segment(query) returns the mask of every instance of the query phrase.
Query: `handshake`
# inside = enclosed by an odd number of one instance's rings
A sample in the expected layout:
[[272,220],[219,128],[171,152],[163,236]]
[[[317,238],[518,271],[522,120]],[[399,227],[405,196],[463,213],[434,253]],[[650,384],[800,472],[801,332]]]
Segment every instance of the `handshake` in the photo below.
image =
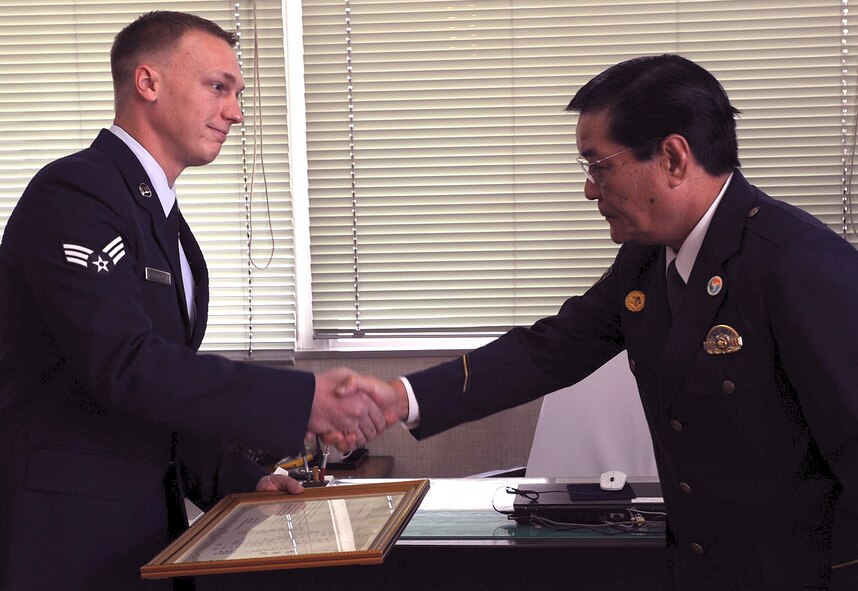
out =
[[307,429],[308,433],[317,435],[327,444],[335,447],[342,452],[362,446],[379,435],[387,428],[407,418],[409,410],[407,394],[404,385],[399,379],[388,383],[371,376],[357,374],[346,368],[339,368],[324,373],[316,374],[315,392]]

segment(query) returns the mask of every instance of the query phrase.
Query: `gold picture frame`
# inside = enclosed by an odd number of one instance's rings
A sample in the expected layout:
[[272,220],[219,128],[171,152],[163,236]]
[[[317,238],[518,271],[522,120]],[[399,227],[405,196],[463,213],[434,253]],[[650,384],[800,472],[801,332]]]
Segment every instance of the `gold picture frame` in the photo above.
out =
[[309,488],[299,495],[276,492],[243,493],[228,495],[164,550],[140,569],[142,578],[146,579],[311,567],[382,563],[429,489],[429,479],[416,480]]

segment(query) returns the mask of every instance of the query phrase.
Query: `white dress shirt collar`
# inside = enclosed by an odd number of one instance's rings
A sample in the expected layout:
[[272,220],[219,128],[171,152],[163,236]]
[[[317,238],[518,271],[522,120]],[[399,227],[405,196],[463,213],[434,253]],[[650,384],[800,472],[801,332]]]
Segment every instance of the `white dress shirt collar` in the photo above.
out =
[[677,270],[683,280],[687,283],[698,254],[715,212],[733,177],[733,173],[731,173],[716,198],[683,243],[678,253],[670,247],[666,247],[666,266],[675,258]]

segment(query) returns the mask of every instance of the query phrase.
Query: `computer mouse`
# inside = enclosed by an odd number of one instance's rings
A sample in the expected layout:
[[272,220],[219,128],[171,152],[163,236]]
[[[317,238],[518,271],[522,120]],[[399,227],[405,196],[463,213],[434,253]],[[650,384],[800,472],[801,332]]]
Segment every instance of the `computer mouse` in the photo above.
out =
[[600,486],[602,490],[609,491],[619,491],[626,485],[627,476],[624,472],[615,470],[613,471],[608,471],[603,473],[600,478]]

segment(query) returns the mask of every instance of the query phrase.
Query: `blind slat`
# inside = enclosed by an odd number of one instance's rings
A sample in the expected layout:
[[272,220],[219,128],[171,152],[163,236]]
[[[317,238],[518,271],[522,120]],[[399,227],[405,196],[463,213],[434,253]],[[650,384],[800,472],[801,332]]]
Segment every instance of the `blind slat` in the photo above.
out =
[[[595,206],[583,197],[583,177],[576,166],[575,116],[563,111],[575,91],[604,68],[638,54],[680,53],[708,68],[722,83],[742,115],[738,122],[741,159],[751,180],[772,195],[802,206],[838,230],[841,222],[843,134],[841,50],[852,42],[843,29],[840,1],[625,0],[612,3],[609,11],[599,2],[538,3],[519,1],[350,0],[347,33],[345,4],[323,0],[303,0],[303,15],[310,198],[314,330],[320,336],[338,336],[359,330],[379,334],[501,331],[554,313],[565,298],[585,291],[611,262],[617,250]],[[849,86],[848,103],[854,106],[854,91]]]

